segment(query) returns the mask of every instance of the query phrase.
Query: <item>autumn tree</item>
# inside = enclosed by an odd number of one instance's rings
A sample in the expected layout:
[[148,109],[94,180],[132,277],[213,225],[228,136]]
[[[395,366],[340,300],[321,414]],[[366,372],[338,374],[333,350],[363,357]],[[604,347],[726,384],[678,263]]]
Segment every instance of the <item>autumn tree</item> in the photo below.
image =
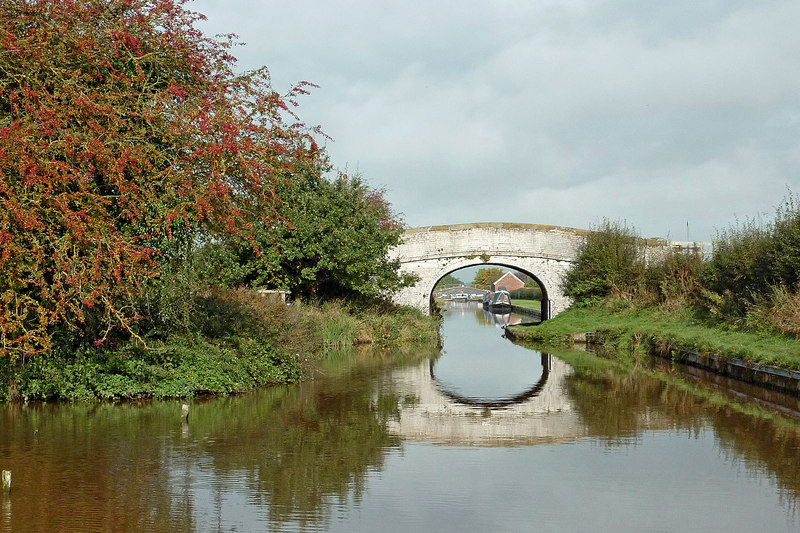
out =
[[472,283],[473,287],[486,290],[491,290],[493,283],[503,276],[504,272],[502,268],[498,267],[487,267],[479,269],[476,273]]
[[154,276],[163,244],[170,242],[176,232],[223,232],[245,234],[254,219],[267,227],[277,221],[275,184],[320,168],[319,153],[311,132],[293,117],[294,97],[307,91],[303,82],[283,97],[272,89],[267,69],[237,75],[230,52],[232,37],[221,41],[205,37],[193,25],[202,16],[185,9],[182,0],[4,0],[0,4],[0,354],[13,356],[47,351],[54,328],[83,328],[90,313],[102,323],[100,338],[115,328],[129,331],[137,317],[128,304],[142,282]]

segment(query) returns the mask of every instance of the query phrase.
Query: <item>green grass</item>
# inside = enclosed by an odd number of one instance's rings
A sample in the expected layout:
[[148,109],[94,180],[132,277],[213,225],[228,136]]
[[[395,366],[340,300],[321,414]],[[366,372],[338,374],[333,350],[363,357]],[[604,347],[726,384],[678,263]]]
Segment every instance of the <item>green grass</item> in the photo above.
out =
[[521,307],[538,311],[541,311],[541,300],[513,299],[512,302],[513,305]]
[[567,336],[577,333],[595,332],[608,343],[614,344],[619,348],[630,348],[650,339],[655,343],[665,346],[680,347],[706,354],[714,354],[729,358],[739,358],[751,363],[800,370],[800,342],[791,337],[719,329],[696,320],[687,312],[666,312],[656,308],[636,309],[626,308],[624,303],[616,301],[616,306],[597,306],[586,308],[572,308],[537,326],[514,326],[510,332],[520,340],[555,345],[563,345]]

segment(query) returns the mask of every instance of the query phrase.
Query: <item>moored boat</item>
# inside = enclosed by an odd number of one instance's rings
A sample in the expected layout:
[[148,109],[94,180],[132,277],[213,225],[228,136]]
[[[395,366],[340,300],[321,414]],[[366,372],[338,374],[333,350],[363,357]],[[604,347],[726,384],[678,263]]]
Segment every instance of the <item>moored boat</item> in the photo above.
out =
[[499,289],[487,294],[484,299],[483,305],[493,311],[507,310],[511,310],[511,300],[509,292],[504,287],[500,287]]

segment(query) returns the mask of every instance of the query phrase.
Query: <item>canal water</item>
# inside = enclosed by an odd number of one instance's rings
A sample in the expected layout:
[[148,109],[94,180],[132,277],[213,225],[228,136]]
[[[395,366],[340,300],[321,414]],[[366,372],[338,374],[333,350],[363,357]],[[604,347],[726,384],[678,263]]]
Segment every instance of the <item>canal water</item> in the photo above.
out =
[[508,532],[767,532],[800,531],[800,425],[794,416],[766,415],[742,393],[713,390],[671,368],[661,372],[603,364],[596,356],[576,352],[547,354],[517,346],[503,338],[502,319],[485,315],[480,306],[454,305],[445,310],[442,354],[341,353],[330,359],[314,378],[300,385],[272,388],[241,396],[193,401],[188,424],[180,421],[180,401],[84,405],[16,405],[0,409],[0,468],[13,470],[12,491],[0,496],[0,532],[93,531],[157,531]]

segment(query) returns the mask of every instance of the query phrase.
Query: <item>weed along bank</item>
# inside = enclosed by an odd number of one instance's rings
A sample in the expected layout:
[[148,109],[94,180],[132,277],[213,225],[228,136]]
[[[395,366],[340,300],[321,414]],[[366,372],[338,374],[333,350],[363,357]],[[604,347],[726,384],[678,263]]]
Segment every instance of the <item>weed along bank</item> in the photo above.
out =
[[55,354],[27,359],[0,358],[0,400],[11,403],[55,400],[84,401],[155,398],[187,398],[200,395],[225,395],[255,390],[261,387],[301,381],[312,374],[314,366],[333,351],[363,345],[384,349],[403,346],[437,346],[439,342],[438,320],[414,310],[392,307],[363,309],[357,313],[341,302],[330,301],[322,305],[304,304],[298,301],[286,306],[279,294],[264,295],[244,290],[211,295],[206,303],[209,323],[203,334],[174,334],[159,342],[149,342],[147,348],[135,343],[113,351],[103,347],[82,350],[76,354]]
[[[538,346],[542,345],[590,347],[603,348],[609,353],[619,352],[623,358],[631,358],[631,351],[639,351],[680,364],[696,367],[726,377],[800,397],[800,370],[791,369],[746,359],[748,353],[743,351],[741,342],[757,342],[758,338],[748,338],[745,334],[734,336],[730,343],[718,342],[704,346],[706,351],[681,347],[680,338],[654,333],[639,333],[635,329],[626,332],[619,326],[580,333],[568,333],[559,329],[537,326],[512,326],[507,329],[506,335],[517,342],[527,343]],[[688,340],[683,340],[688,346],[693,344]],[[788,342],[788,347],[793,348],[793,343]],[[596,322],[603,323],[602,316]],[[591,321],[591,313],[586,317]]]

